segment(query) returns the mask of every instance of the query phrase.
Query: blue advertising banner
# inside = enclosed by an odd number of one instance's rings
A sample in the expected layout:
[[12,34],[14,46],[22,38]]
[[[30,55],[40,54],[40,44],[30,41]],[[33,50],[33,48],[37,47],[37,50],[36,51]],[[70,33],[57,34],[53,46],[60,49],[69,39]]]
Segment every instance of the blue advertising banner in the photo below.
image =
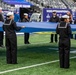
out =
[[15,7],[19,8],[22,7],[29,8],[33,5],[31,3],[26,1],[27,0],[4,0],[5,3],[6,1],[6,3],[11,5],[15,5]]
[[25,0],[2,0],[6,2],[13,1],[18,2],[27,1]]
[[43,18],[43,22],[48,22],[51,16],[52,16],[52,12],[55,11],[56,11],[57,15],[57,17],[58,15],[60,19],[62,15],[65,15],[69,10],[72,14],[72,11],[69,9],[56,9],[48,8],[44,8],[43,11],[42,15],[43,14],[42,20]]

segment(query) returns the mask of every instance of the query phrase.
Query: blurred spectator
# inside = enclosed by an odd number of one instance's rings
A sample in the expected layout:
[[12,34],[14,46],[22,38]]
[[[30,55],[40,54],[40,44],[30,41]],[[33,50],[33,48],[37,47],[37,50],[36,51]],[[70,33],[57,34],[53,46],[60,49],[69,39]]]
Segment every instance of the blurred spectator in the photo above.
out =
[[[29,39],[29,33],[24,33],[24,43],[26,44],[30,44]],[[24,13],[24,17],[22,21],[23,22],[29,22],[28,14],[26,13]]]
[[16,12],[18,11],[14,12],[14,20],[15,22],[19,22],[20,21],[20,17],[18,12]]
[[70,11],[68,11],[67,14],[69,17],[70,22],[69,20],[70,24],[72,24],[72,15]]
[[[71,25],[72,23],[72,19],[73,17],[70,11],[68,11],[67,14],[69,17],[69,21]],[[73,34],[71,34],[71,39],[73,39]]]

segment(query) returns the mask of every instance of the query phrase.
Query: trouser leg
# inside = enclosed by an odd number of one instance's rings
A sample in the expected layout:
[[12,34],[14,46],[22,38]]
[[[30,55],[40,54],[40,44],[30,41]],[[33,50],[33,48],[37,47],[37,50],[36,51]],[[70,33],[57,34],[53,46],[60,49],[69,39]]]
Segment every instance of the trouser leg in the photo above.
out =
[[24,41],[25,45],[27,43],[29,43],[29,33],[24,33]]
[[53,42],[53,38],[54,34],[51,34],[51,41],[49,42]]
[[70,40],[66,39],[68,40],[65,40],[64,49],[65,52],[63,53],[65,54],[64,57],[64,68],[69,68],[70,64],[69,61],[70,49]]
[[55,42],[57,42],[57,34],[55,34]]
[[16,38],[12,38],[12,40],[10,39],[11,44],[11,48],[12,60],[12,64],[16,64],[17,62],[17,38],[15,37]]
[[0,31],[0,46],[3,45],[3,37],[4,39],[3,33],[4,32]]
[[6,60],[8,64],[11,64],[12,62],[12,57],[10,44],[10,41],[7,37],[5,40],[6,52]]
[[64,50],[63,45],[61,39],[59,42],[59,54],[60,64],[60,68],[64,68]]

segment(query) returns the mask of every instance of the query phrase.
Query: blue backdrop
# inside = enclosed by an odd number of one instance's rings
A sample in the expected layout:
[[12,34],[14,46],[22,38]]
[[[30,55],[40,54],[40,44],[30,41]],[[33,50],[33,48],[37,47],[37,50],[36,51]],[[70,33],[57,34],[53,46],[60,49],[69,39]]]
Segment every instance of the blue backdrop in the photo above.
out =
[[69,11],[72,13],[73,12],[69,9],[53,9],[49,8],[44,8],[43,11],[42,15],[43,13],[43,18],[42,18],[44,22],[49,21],[50,17],[52,16],[52,12],[55,10],[57,13],[57,17],[58,15],[61,19],[61,16],[65,14]]

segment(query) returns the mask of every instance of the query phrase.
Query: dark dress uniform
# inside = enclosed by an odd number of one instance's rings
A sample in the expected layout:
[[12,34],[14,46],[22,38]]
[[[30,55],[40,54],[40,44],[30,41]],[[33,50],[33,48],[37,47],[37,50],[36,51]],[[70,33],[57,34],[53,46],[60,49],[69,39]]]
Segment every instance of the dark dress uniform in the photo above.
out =
[[60,25],[59,23],[56,29],[56,33],[59,34],[59,52],[60,66],[62,68],[69,68],[70,63],[69,65],[69,59],[70,47],[70,43],[71,45],[70,41],[71,29],[70,24],[65,22],[61,22]]
[[[59,17],[57,16],[54,17],[52,16],[49,21],[50,22],[55,22],[55,23],[59,22]],[[54,34],[51,34],[51,39],[50,37],[51,42],[50,40],[51,44],[53,41]],[[57,34],[55,34],[55,42],[57,42]]]
[[[3,31],[0,31],[0,46],[4,45],[3,44],[3,40],[4,36],[3,35]],[[4,22],[4,20],[1,12],[0,15],[0,21],[3,22]]]
[[[29,35],[30,37],[29,33],[24,33],[24,42],[25,44],[29,44]],[[29,19],[24,18],[22,21],[23,22],[29,22]]]
[[16,35],[15,30],[18,31],[22,28],[21,27],[17,27],[15,22],[13,21],[15,20],[8,19],[4,22],[3,29],[5,32],[5,41],[6,51],[7,63],[10,64],[16,64],[17,62],[17,39]]

